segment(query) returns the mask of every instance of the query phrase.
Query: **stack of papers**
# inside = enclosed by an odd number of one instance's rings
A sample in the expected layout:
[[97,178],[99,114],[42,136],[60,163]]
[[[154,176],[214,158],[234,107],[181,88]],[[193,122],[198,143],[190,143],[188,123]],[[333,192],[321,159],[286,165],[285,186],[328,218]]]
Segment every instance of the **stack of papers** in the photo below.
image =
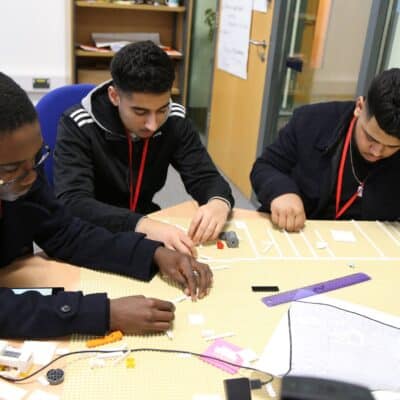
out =
[[155,44],[160,45],[160,37],[159,33],[151,33],[129,32],[122,32],[120,33],[92,33],[92,38],[95,46],[100,48],[118,46],[122,47],[127,44],[135,42],[149,40],[154,42]]

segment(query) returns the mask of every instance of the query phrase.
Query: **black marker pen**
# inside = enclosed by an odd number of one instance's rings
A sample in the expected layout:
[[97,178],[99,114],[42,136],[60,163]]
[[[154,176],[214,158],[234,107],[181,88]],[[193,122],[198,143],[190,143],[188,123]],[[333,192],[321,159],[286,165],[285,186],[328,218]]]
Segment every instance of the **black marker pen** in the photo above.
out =
[[257,292],[275,292],[279,291],[279,287],[277,286],[252,286],[252,291]]

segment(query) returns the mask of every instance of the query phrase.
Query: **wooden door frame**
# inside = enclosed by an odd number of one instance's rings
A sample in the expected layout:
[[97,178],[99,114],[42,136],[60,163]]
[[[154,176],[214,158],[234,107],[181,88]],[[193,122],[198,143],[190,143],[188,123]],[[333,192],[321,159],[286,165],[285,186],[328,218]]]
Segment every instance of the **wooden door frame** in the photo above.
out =
[[374,76],[383,71],[386,65],[390,43],[387,43],[393,30],[397,14],[397,1],[393,0],[373,0],[372,4],[370,17],[368,23],[367,33],[361,63],[357,88],[357,95],[365,95]]
[[[281,105],[286,74],[286,54],[289,52],[290,40],[287,39],[291,32],[288,26],[292,20],[295,10],[295,2],[291,0],[275,0],[271,33],[267,59],[268,65],[265,81],[263,94],[262,107],[256,151],[256,157],[260,154],[266,145],[272,143],[274,137],[271,133],[276,131],[277,123],[277,118],[267,118],[271,115],[278,115],[280,106]],[[255,194],[252,190],[251,201],[255,205],[259,204]],[[280,45],[284,42],[284,46]]]

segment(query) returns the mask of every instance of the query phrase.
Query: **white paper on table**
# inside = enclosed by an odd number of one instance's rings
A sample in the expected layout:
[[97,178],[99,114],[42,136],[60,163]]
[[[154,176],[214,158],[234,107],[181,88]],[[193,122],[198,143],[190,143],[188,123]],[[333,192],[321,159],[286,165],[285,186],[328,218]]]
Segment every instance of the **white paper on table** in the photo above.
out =
[[267,10],[267,4],[268,0],[253,0],[253,10],[255,11],[266,12]]
[[356,242],[356,239],[352,231],[335,230],[331,230],[331,232],[332,236],[335,241],[352,243]]
[[195,325],[200,325],[204,324],[205,320],[204,315],[202,314],[188,314],[188,319],[190,324]]
[[20,400],[24,397],[27,392],[26,390],[6,382],[0,381],[0,400]]
[[[400,318],[369,308],[350,303],[337,300],[321,295],[305,300],[293,302],[289,310],[282,319],[257,363],[257,367],[267,372],[279,375],[285,375],[290,369],[290,344],[292,348],[292,358],[291,375],[315,376],[358,384],[368,387],[372,390],[381,390],[400,391],[400,382],[398,378],[400,374]],[[289,313],[290,311],[291,341],[289,334]]]
[[247,68],[249,48],[250,33],[252,10],[252,1],[234,0],[225,0],[222,2],[217,55],[218,53],[218,68],[239,77],[243,79],[247,79]]
[[247,225],[245,221],[240,220],[236,220],[234,221],[236,228],[241,229],[246,229],[247,227]]
[[48,393],[41,390],[35,390],[35,391],[31,393],[27,399],[28,400],[59,400],[60,397],[57,395]]
[[52,360],[56,350],[57,345],[55,342],[41,341],[25,341],[23,345],[23,349],[27,349],[33,353],[33,363],[37,365],[44,365],[48,363]]

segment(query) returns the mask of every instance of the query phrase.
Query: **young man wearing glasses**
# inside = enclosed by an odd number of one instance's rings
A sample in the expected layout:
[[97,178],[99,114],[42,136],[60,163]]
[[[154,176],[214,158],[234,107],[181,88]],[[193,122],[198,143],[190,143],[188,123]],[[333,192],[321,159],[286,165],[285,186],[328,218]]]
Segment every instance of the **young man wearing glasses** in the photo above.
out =
[[[27,187],[23,186],[23,190],[21,191],[7,190],[18,185],[19,183],[28,182],[27,178],[32,171],[36,171],[46,160],[49,156],[51,152],[49,146],[44,144],[36,155],[36,159],[32,159],[28,164],[26,161],[18,161],[18,162],[0,165],[0,186],[1,200],[10,201],[14,201],[28,192],[30,187],[29,184]],[[28,168],[24,168],[24,165],[28,165]]]
[[[191,253],[195,244],[216,239],[223,228],[234,202],[229,185],[218,172],[202,143],[192,123],[186,116],[184,107],[171,101],[171,92],[175,77],[173,64],[165,52],[152,42],[148,41],[128,45],[121,49],[112,60],[111,69],[112,80],[100,85],[79,104],[66,112],[61,119],[58,131],[54,167],[54,183],[56,196],[64,202],[75,215],[115,232],[134,230],[147,234],[149,238],[162,241],[169,247],[185,253]],[[165,184],[170,164],[178,171],[188,192],[200,205],[192,220],[187,234],[175,227],[142,216],[160,209],[154,202],[153,197]]]
[[[6,266],[16,258],[28,254],[34,240],[49,256],[74,264],[116,273],[143,280],[150,280],[158,271],[178,284],[194,299],[205,297],[211,285],[212,274],[208,266],[197,262],[191,257],[164,248],[160,243],[145,239],[143,234],[131,232],[115,234],[70,216],[54,198],[47,184],[40,167],[49,155],[49,149],[43,142],[35,109],[26,94],[12,79],[0,72],[0,267]],[[106,294],[100,293],[83,296],[81,292],[60,292],[51,296],[44,296],[37,292],[30,291],[22,294],[15,294],[10,288],[0,287],[0,337],[40,338],[59,336],[75,333],[102,335],[109,330],[120,329],[125,332],[141,334],[169,330],[174,316],[174,306],[171,302],[140,296],[131,296],[109,300]]]
[[252,186],[261,204],[261,210],[270,212],[272,222],[280,228],[290,231],[297,231],[303,228],[306,218],[319,219],[397,220],[400,216],[400,189],[398,184],[400,164],[400,69],[396,68],[385,71],[376,77],[371,84],[366,97],[359,97],[356,102],[334,102],[309,105],[297,109],[288,124],[279,133],[277,140],[265,149],[262,155],[256,160],[251,173]]

